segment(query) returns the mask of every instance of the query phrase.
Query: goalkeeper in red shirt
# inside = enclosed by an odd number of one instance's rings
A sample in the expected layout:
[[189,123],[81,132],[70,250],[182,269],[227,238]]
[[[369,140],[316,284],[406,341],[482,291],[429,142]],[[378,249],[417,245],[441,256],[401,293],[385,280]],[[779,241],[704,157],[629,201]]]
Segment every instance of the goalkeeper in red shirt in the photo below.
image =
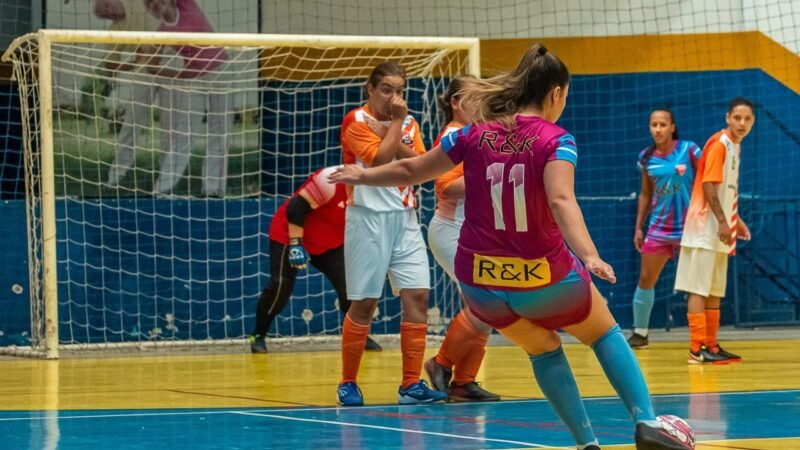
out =
[[[264,289],[259,299],[256,318],[256,325],[250,340],[252,353],[267,353],[265,338],[271,324],[285,306],[291,296],[298,270],[306,268],[309,262],[328,278],[337,294],[341,311],[344,315],[351,306],[346,294],[345,268],[343,250],[344,238],[345,210],[347,195],[344,185],[330,183],[327,179],[336,167],[328,167],[313,172],[296,192],[279,207],[274,216],[269,230],[271,275],[268,287]],[[368,337],[365,347],[368,350],[381,350],[381,346]]]

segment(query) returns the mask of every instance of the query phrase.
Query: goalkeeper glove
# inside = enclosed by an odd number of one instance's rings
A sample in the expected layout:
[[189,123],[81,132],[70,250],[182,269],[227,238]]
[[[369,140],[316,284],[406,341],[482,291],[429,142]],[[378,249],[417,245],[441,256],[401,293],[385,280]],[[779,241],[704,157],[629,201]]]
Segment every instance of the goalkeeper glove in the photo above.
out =
[[296,269],[307,269],[308,255],[302,244],[302,238],[293,238],[289,240],[288,257],[289,264]]

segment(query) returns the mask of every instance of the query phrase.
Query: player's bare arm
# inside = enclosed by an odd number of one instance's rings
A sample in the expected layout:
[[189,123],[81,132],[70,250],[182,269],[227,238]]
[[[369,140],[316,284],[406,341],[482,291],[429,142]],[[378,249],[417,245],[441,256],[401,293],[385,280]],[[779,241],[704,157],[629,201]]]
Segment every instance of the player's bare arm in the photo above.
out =
[[[366,116],[364,121],[372,132],[383,140],[386,136],[388,132],[388,127],[370,116]],[[396,158],[399,159],[416,156],[418,154],[412,150],[412,154],[407,152],[410,147],[402,142],[402,140],[397,140]],[[401,135],[402,133],[402,124],[401,126]]]
[[572,250],[584,263],[587,269],[597,276],[612,283],[617,281],[612,267],[601,259],[586,227],[582,213],[576,199],[574,191],[574,165],[567,161],[556,161],[548,162],[544,170],[544,183],[550,208],[554,218],[566,242]]
[[636,250],[641,251],[644,240],[643,224],[650,211],[652,201],[653,189],[653,181],[647,176],[646,168],[642,168],[642,178],[641,189],[638,200],[637,214],[634,237],[633,239]]
[[336,183],[342,183],[354,185],[364,185],[386,187],[415,185],[431,180],[453,168],[454,164],[442,149],[438,146],[432,150],[421,155],[396,161],[377,167],[366,169],[356,165],[344,165],[331,174],[329,181]]
[[408,113],[408,109],[405,100],[399,96],[395,96],[390,103],[389,109],[391,117],[391,121],[388,127],[375,156],[372,162],[372,167],[380,166],[389,163],[395,159],[401,146],[404,146],[401,141],[403,122]]
[[703,182],[703,192],[710,209],[717,220],[719,225],[718,237],[724,244],[729,245],[733,242],[732,237],[732,232],[719,200],[717,193],[719,183],[709,182]]

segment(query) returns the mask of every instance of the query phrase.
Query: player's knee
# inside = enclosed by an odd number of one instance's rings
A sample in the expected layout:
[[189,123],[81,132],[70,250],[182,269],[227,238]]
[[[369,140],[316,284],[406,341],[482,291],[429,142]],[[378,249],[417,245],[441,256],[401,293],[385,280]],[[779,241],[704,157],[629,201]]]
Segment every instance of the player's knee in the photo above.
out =
[[548,333],[538,334],[534,339],[533,337],[517,342],[520,347],[530,355],[539,355],[557,350],[561,344],[561,341],[557,334],[553,331]]
[[365,300],[351,301],[350,307],[346,314],[350,319],[358,324],[367,325],[371,322],[377,302],[377,300],[369,299],[363,299]]

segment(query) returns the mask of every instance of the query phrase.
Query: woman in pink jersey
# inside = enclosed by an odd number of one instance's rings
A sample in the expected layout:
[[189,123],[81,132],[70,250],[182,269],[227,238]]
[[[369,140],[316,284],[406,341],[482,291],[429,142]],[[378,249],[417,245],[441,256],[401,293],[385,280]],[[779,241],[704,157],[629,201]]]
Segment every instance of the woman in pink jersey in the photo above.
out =
[[690,449],[664,429],[657,420],[641,370],[620,329],[590,278],[589,272],[611,282],[617,281],[612,268],[599,257],[585,224],[574,194],[574,174],[578,151],[573,137],[555,124],[565,108],[569,87],[569,72],[565,65],[540,43],[531,47],[514,70],[480,82],[466,91],[461,104],[474,113],[476,123],[444,138],[439,146],[421,156],[370,169],[348,165],[332,176],[332,181],[372,185],[414,184],[430,180],[463,162],[466,188],[465,214],[454,268],[472,314],[494,327],[529,354],[535,378],[554,410],[572,432],[578,448],[597,450],[599,446],[556,331],[560,327],[591,347],[636,424],[636,444],[639,449]]
[[[227,95],[230,85],[224,65],[230,58],[222,47],[201,47],[189,45],[176,45],[171,48],[182,60],[183,68],[177,69],[160,63],[158,55],[150,61],[150,72],[160,78],[165,91],[161,97],[162,109],[161,113],[165,131],[162,135],[163,154],[160,159],[159,174],[152,191],[157,194],[170,194],[182,177],[189,164],[192,146],[191,117],[191,92],[199,92],[204,96],[207,107],[207,144],[202,181],[202,196],[223,197],[226,192],[227,164],[227,136],[232,125],[233,116],[230,112],[230,100]],[[161,22],[157,31],[164,32],[214,32],[212,27],[195,0],[143,0],[150,14]]]
[[[447,392],[451,401],[497,401],[501,397],[485,389],[475,380],[485,354],[485,346],[491,333],[492,328],[478,319],[465,307],[451,321],[441,347],[436,356],[425,362],[424,367],[434,387],[438,390]],[[428,226],[428,241],[431,252],[437,262],[454,282],[458,282],[454,270],[454,263],[460,230],[464,219],[464,200],[465,188],[462,164],[436,179],[437,208]],[[446,125],[433,143],[436,147],[443,137],[457,131],[472,121],[470,116],[461,106],[461,91],[475,78],[466,76],[452,79],[447,90],[439,99],[439,107],[445,114]]]

